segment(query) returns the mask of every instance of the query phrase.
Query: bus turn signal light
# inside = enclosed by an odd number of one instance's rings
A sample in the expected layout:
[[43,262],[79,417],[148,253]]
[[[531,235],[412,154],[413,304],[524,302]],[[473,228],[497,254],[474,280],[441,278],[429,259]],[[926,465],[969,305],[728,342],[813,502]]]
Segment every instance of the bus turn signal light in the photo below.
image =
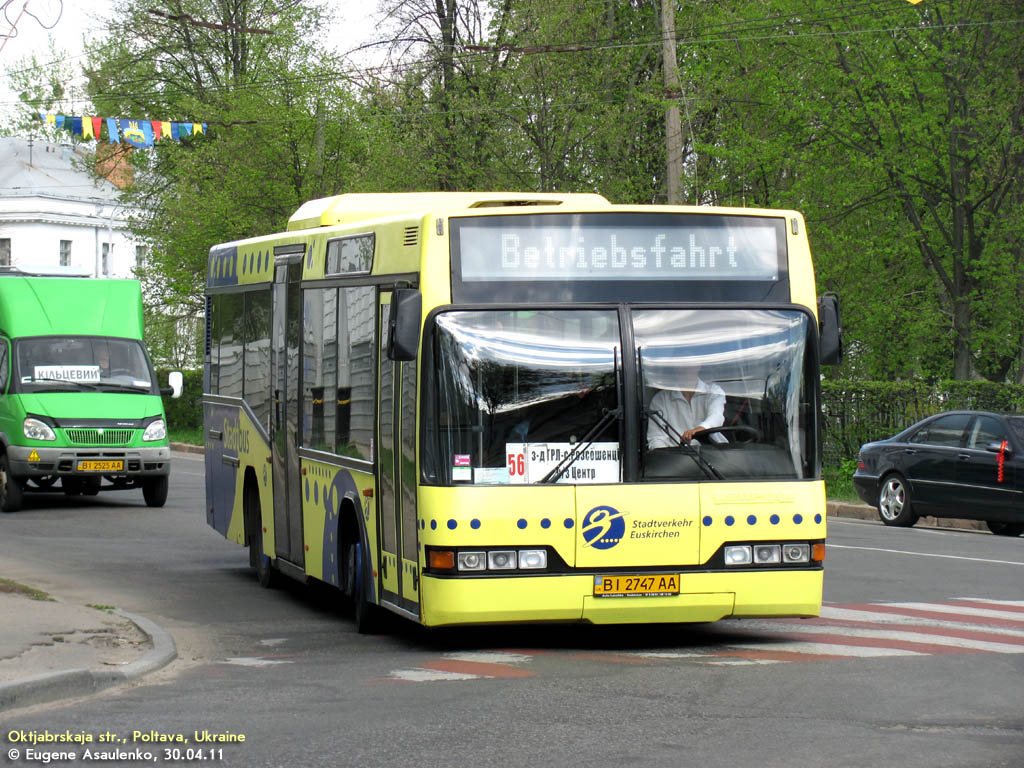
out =
[[455,555],[454,551],[448,550],[429,550],[429,568],[439,570],[451,570],[455,568]]
[[812,544],[812,560],[818,562],[823,562],[825,559],[825,552],[826,546],[824,542]]

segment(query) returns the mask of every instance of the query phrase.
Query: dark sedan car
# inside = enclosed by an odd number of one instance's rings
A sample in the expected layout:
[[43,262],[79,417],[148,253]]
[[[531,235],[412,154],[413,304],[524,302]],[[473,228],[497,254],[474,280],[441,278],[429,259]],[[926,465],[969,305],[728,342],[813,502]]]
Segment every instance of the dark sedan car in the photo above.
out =
[[929,417],[888,439],[865,444],[861,447],[853,483],[860,498],[878,508],[881,519],[886,525],[913,526],[922,515],[984,520],[992,533],[1018,537],[1024,530],[1024,416],[1009,416],[977,411],[956,411]]

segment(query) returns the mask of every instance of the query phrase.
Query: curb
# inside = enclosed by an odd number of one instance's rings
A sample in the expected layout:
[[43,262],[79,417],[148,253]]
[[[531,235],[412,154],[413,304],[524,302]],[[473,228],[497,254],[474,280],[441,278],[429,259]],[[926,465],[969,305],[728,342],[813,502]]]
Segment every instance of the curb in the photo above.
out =
[[204,454],[204,447],[186,443],[170,442],[169,446],[172,450],[185,453]]
[[[881,524],[878,511],[875,507],[864,504],[828,501],[827,506],[827,516],[831,517],[848,518],[874,521]],[[983,521],[949,518],[938,518],[930,516],[922,516],[916,524],[922,526],[987,532],[988,528]]]
[[0,712],[46,703],[61,699],[93,694],[106,688],[132,681],[164,667],[177,657],[176,647],[172,638],[163,628],[146,618],[120,610],[115,609],[114,613],[131,621],[150,638],[154,647],[140,659],[119,668],[80,668],[42,674],[7,683],[0,683]]

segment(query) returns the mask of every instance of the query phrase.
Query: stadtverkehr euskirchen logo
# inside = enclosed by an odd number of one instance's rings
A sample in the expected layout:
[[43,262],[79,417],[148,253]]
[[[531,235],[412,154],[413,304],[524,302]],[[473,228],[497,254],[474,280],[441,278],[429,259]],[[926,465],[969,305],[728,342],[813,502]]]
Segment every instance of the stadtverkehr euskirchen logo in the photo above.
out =
[[623,538],[625,531],[625,523],[623,514],[611,506],[599,506],[590,510],[584,518],[581,529],[585,541],[591,546],[598,549],[609,549],[615,546]]

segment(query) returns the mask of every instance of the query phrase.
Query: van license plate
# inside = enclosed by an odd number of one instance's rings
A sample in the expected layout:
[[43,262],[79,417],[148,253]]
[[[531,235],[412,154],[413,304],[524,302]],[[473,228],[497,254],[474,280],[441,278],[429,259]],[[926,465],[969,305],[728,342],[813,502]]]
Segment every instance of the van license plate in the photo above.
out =
[[676,595],[680,593],[680,574],[644,574],[636,575],[594,576],[594,597],[600,597],[663,596]]
[[122,471],[124,463],[122,460],[85,460],[77,462],[77,470],[86,472],[95,471],[103,472],[118,471]]

